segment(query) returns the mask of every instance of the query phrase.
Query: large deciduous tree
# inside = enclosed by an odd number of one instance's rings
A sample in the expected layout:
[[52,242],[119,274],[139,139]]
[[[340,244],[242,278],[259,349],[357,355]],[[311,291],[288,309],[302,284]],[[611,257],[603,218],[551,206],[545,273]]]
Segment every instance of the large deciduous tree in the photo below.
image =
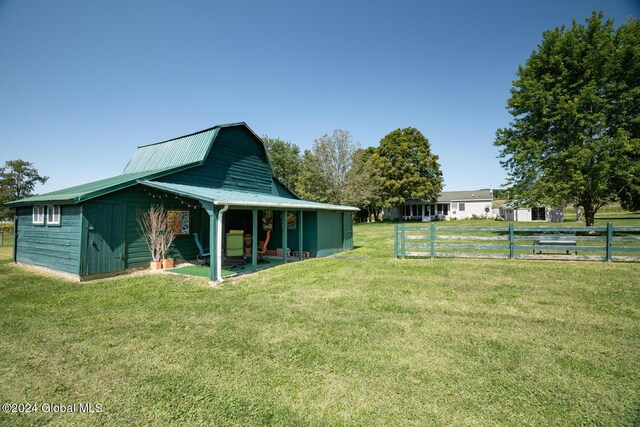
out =
[[20,199],[32,196],[37,183],[44,184],[48,180],[48,176],[41,176],[32,163],[18,159],[14,160],[6,161],[4,166],[0,168],[0,219],[7,218],[12,219],[15,212],[11,209],[4,208],[3,204]]
[[345,184],[347,177],[353,158],[353,154],[358,147],[351,136],[351,134],[345,130],[336,129],[330,134],[326,134],[313,141],[313,149],[312,154],[317,160],[315,166],[319,168],[319,175],[316,179],[321,181],[326,187],[326,196],[324,202],[339,204],[346,202]]
[[518,69],[507,108],[514,119],[508,128],[498,129],[495,145],[500,147],[501,164],[508,170],[512,196],[524,204],[543,203],[557,205],[572,203],[583,207],[587,226],[593,225],[595,215],[601,206],[618,200],[627,208],[640,208],[640,21],[631,20],[615,30],[612,20],[604,20],[603,15],[594,13],[584,25],[574,22],[570,29],[564,27],[545,32],[542,40],[525,64]]
[[322,170],[319,158],[310,150],[305,150],[301,159],[301,168],[300,173],[296,180],[296,193],[303,199],[313,201],[327,203],[330,199],[330,185]]
[[398,206],[404,203],[407,199],[414,198],[435,201],[443,186],[443,178],[437,155],[431,152],[431,147],[427,138],[417,129],[410,127],[402,129],[397,129],[389,133],[380,141],[380,145],[374,155],[377,167],[380,172],[382,180],[382,188],[386,204],[390,206]]
[[358,214],[359,221],[370,221],[372,214],[377,221],[379,212],[382,208],[382,189],[381,185],[382,181],[380,171],[376,166],[374,159],[376,148],[370,147],[366,149],[359,149],[355,151],[351,167],[347,174],[345,184],[345,203],[361,208]]
[[265,135],[262,139],[265,145],[275,176],[289,188],[296,192],[296,181],[301,171],[301,160],[300,149],[296,144],[276,138],[270,138]]

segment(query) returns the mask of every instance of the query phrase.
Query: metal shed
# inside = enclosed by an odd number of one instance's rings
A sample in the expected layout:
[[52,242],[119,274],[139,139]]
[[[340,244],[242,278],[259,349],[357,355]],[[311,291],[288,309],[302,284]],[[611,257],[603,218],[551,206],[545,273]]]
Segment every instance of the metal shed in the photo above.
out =
[[[273,215],[272,247],[289,248],[299,253],[308,252],[311,257],[321,257],[353,248],[352,215],[358,208],[319,203],[302,200],[275,177],[262,141],[244,122],[217,126],[185,136],[138,148],[121,175],[13,202],[6,205],[16,209],[15,226],[14,261],[53,269],[84,279],[102,276],[148,266],[150,255],[137,228],[136,212],[157,203],[182,214],[188,224],[187,231],[176,238],[171,255],[179,261],[195,259],[198,251],[194,238],[196,232],[211,249],[211,281],[221,281],[222,235],[234,227],[252,235],[253,245],[250,258],[254,266],[257,261],[257,242],[265,234],[259,225],[260,215]],[[295,230],[287,222],[292,213],[295,220]],[[283,261],[288,260],[283,250]]]

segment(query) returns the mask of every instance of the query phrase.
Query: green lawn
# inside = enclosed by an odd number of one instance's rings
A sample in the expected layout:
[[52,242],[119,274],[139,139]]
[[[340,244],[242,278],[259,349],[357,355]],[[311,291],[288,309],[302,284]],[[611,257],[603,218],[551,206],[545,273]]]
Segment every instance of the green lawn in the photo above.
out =
[[[421,425],[640,425],[640,265],[623,263],[486,260],[471,259],[393,260],[392,224],[368,224],[354,227],[356,248],[344,258],[326,258],[285,265],[228,280],[219,288],[208,287],[206,279],[169,275],[128,276],[77,284],[23,271],[10,262],[10,246],[0,247],[0,403],[101,403],[104,409],[100,414],[0,414],[0,425]],[[457,221],[472,226],[483,222]]]

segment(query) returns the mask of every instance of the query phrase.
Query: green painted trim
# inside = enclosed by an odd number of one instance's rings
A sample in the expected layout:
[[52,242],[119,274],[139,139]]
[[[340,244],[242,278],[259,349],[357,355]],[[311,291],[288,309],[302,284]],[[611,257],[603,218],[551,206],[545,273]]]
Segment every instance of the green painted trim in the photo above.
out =
[[252,265],[254,269],[257,268],[257,264],[258,258],[257,260],[258,242],[258,209],[252,209],[252,237],[253,235],[252,242]]
[[282,222],[282,259],[283,263],[287,263],[287,245],[288,247],[287,236],[288,232],[287,225],[287,211],[286,209],[282,211],[281,210]]
[[[210,237],[209,235],[210,242],[209,246],[210,260],[210,279],[213,283],[217,281],[218,254],[217,239],[217,209],[213,208],[212,207],[210,215]],[[209,212],[209,209],[206,210]]]
[[88,274],[87,267],[87,255],[88,233],[88,222],[85,216],[84,205],[80,205],[80,224],[81,230],[80,230],[79,253],[79,263],[78,274],[82,276]]
[[17,213],[16,211],[14,218],[13,242],[13,259],[14,263],[17,263],[17,256],[18,236],[18,218]]
[[297,223],[298,231],[298,251],[299,259],[301,262],[304,258],[303,257],[303,212],[301,209],[298,213],[298,225]]

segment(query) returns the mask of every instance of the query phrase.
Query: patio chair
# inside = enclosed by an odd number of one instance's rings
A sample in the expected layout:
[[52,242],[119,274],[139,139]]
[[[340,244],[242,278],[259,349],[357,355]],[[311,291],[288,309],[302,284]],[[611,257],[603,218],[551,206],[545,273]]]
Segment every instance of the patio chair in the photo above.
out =
[[226,235],[225,256],[225,260],[228,264],[230,268],[240,268],[244,266],[246,262],[244,258],[244,230],[231,230]]
[[203,247],[199,239],[198,233],[193,233],[194,239],[199,252],[197,256],[197,260],[201,260],[201,259],[205,260],[210,259],[210,255],[209,248],[203,248]]

